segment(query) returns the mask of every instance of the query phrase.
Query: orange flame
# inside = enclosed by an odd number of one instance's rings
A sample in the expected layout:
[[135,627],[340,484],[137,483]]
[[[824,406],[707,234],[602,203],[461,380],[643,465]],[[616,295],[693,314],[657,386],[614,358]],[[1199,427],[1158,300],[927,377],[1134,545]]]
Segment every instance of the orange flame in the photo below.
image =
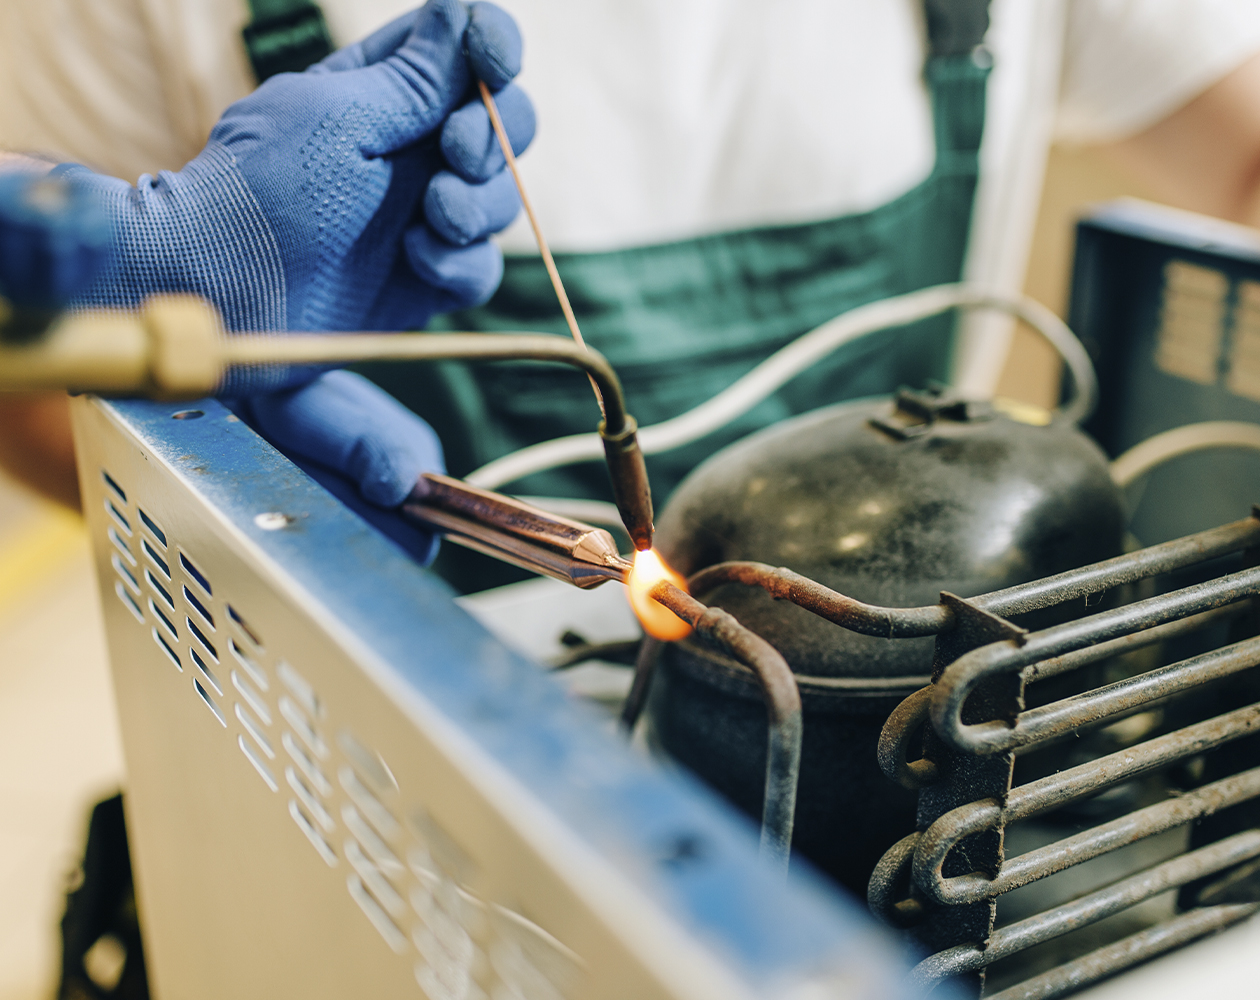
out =
[[653,548],[635,552],[633,569],[627,582],[627,594],[632,608],[647,634],[662,641],[676,641],[687,637],[693,628],[667,608],[649,596],[651,589],[662,580],[668,580],[686,592],[687,588],[684,578],[669,567]]

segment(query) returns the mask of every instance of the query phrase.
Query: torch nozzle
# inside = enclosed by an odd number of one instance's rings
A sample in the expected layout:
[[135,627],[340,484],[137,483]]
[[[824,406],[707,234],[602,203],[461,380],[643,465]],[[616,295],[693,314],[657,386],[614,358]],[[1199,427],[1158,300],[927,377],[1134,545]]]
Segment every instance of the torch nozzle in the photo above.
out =
[[535,508],[514,498],[468,485],[457,479],[435,474],[423,474],[402,509],[404,514],[461,545],[588,590],[609,580],[626,581],[632,564],[619,555],[614,539],[608,531]]
[[610,432],[606,422],[600,424],[599,433],[603,443],[614,499],[624,525],[636,550],[643,551],[652,547],[654,530],[652,497],[644,457],[637,439],[637,425],[633,417],[626,413],[623,427],[618,432]]

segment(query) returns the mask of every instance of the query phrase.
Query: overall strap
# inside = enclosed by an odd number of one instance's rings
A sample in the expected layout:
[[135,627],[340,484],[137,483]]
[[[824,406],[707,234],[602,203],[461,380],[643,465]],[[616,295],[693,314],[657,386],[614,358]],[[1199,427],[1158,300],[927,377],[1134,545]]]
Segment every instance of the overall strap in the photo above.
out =
[[989,25],[989,0],[923,0],[928,36],[928,54],[924,74],[932,93],[938,173],[974,173],[978,167],[977,157],[983,134],[985,116],[987,80],[992,67],[992,58],[982,44]]
[[246,49],[258,83],[280,72],[300,72],[331,53],[333,46],[322,11],[314,0],[249,0],[252,22],[241,31]]
[[989,26],[989,0],[924,0],[929,47],[931,56],[945,56],[968,55],[981,44]]

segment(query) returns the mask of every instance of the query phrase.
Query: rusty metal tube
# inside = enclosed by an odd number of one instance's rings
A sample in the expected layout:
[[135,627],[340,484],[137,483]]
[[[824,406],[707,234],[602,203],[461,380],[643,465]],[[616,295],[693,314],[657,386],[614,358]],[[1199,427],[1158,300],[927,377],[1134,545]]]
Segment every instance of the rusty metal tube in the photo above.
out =
[[1084,567],[973,598],[970,602],[992,613],[1006,616],[1031,611],[1102,592],[1118,586],[1183,568],[1260,544],[1260,516],[1253,512],[1252,516],[1233,523],[1132,552]]
[[634,676],[631,688],[623,705],[620,720],[621,727],[628,734],[632,733],[646,703],[647,696],[659,657],[666,643],[646,634],[640,645],[636,659]]
[[1096,922],[1169,890],[1216,873],[1260,855],[1260,831],[1249,830],[1168,861],[1031,917],[995,930],[983,948],[973,944],[960,945],[937,953],[919,963],[911,972],[911,979],[918,987],[930,987],[949,977],[977,970],[1029,948]]
[[[1003,722],[964,724],[961,720],[963,706],[976,687],[987,678],[1019,670],[1041,661],[1128,633],[1155,627],[1171,620],[1221,607],[1260,593],[1260,567],[1253,568],[1041,631],[1015,640],[996,642],[969,652],[948,666],[933,687],[931,719],[936,732],[947,742],[964,753],[993,754],[1056,734],[1058,729],[1048,722],[1050,714],[1071,703],[1075,714],[1059,720],[1061,727],[1096,720],[1129,706],[1165,697],[1205,679],[1204,673],[1220,668],[1226,674],[1253,664],[1244,661],[1260,655],[1260,647],[1253,639],[1201,657],[1122,681],[1107,688],[1024,714],[1010,728]],[[1042,720],[1033,736],[1026,717]]]
[[766,641],[740,624],[732,615],[718,608],[709,608],[669,582],[661,582],[651,589],[650,596],[692,626],[696,634],[723,650],[751,669],[760,683],[769,718],[766,775],[762,821],[761,848],[763,856],[786,871],[789,860],[800,766],[803,731],[801,700],[795,677],[783,657]]
[[[992,798],[960,806],[941,817],[923,833],[917,845],[913,863],[914,882],[922,891],[946,906],[985,901],[1098,856],[1260,795],[1260,768],[1254,768],[1193,790],[1179,797],[1147,807],[1003,862],[994,878],[979,872],[946,878],[942,873],[946,857],[965,837],[1001,826],[1005,817],[1018,818]],[[1037,811],[1028,804],[1024,816]],[[1046,809],[1058,803],[1046,801]]]
[[855,632],[887,638],[921,637],[934,635],[946,629],[952,622],[952,612],[940,605],[912,608],[885,608],[866,604],[841,594],[789,569],[750,561],[730,561],[705,568],[690,578],[689,585],[693,593],[704,594],[723,584],[734,583],[759,587],[776,599],[789,601],[829,621]]
[[987,997],[986,1000],[1047,1000],[1077,991],[1083,987],[1207,935],[1217,932],[1252,915],[1260,909],[1260,902],[1195,909],[1059,966],[1050,971]]

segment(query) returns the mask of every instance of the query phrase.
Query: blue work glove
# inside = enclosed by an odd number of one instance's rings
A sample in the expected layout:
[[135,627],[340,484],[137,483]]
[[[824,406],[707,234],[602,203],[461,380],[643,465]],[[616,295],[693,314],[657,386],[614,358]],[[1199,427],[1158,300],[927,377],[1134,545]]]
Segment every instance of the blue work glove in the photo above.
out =
[[[279,74],[227,110],[202,153],[179,172],[142,177],[136,188],[73,165],[56,169],[101,192],[112,217],[118,252],[114,263],[79,301],[80,305],[135,305],[154,292],[192,292],[213,302],[231,330],[420,329],[434,313],[477,304],[488,298],[502,277],[502,254],[487,238],[513,221],[520,204],[474,84],[480,77],[495,94],[513,149],[521,153],[534,135],[534,113],[527,96],[510,82],[520,68],[521,41],[513,20],[493,4],[434,0],[300,74]],[[223,388],[261,433],[308,467],[345,476],[360,496],[378,507],[395,506],[407,495],[398,471],[419,454],[441,454],[404,440],[410,432],[429,442],[433,432],[383,394],[360,385],[348,396],[343,377],[317,377],[319,368],[274,368],[235,373]],[[355,454],[387,454],[392,448],[407,456],[393,465],[358,461]],[[388,468],[396,487],[391,494],[361,477]],[[379,442],[346,450],[345,421],[363,429],[357,440]],[[242,397],[304,385],[306,390],[242,402]],[[366,411],[382,419],[353,424]]]
[[20,309],[51,313],[72,297],[83,292],[105,263],[110,247],[110,221],[90,190],[72,181],[19,170],[0,172],[0,295]]
[[[534,115],[529,99],[509,81],[519,69],[521,42],[512,19],[493,4],[432,0],[421,9],[398,19],[358,44],[337,52],[302,74],[278,74],[226,111],[202,152],[181,171],[142,177],[137,187],[73,166],[58,167],[101,191],[114,221],[119,258],[82,300],[82,304],[136,305],[154,292],[192,292],[214,303],[230,330],[334,330],[422,328],[432,314],[483,302],[496,288],[502,272],[501,253],[487,238],[513,221],[520,204],[474,87],[478,76],[494,89],[513,148],[522,151],[534,135]],[[290,369],[234,377],[225,392],[280,388],[313,375]]]
[[340,370],[326,372],[302,387],[230,401],[234,411],[322,485],[422,563],[429,563],[437,553],[437,538],[394,512],[416,486],[422,472],[443,472],[445,468],[441,445],[429,425],[383,390],[358,374]]

